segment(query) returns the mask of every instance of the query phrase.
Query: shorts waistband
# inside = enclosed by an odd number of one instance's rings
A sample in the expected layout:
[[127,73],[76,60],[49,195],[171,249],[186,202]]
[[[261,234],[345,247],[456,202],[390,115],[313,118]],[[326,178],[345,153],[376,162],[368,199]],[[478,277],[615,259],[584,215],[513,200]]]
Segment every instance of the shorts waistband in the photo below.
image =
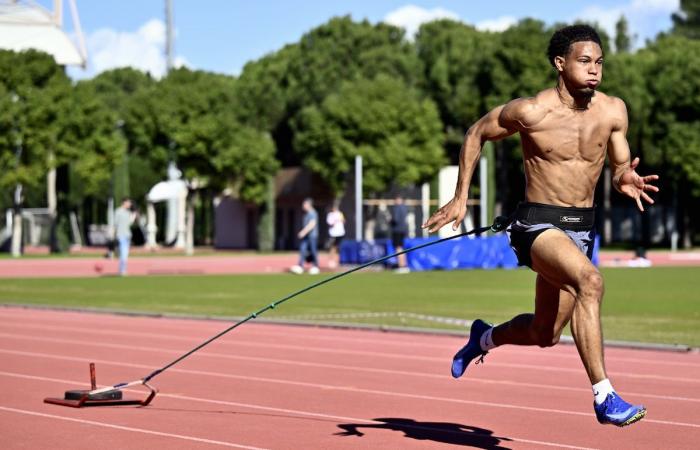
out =
[[530,202],[523,202],[519,204],[515,215],[515,219],[529,224],[550,223],[564,230],[581,231],[591,230],[594,226],[595,220],[595,207],[586,208],[572,207],[565,207],[545,204]]

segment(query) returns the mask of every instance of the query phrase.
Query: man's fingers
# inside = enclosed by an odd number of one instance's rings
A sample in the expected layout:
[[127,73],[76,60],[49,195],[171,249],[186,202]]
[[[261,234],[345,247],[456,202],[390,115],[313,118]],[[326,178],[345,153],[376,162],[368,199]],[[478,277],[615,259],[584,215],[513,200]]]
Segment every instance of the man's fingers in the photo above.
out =
[[437,221],[439,216],[442,215],[442,210],[438,210],[430,217],[426,221],[422,226],[422,228],[427,228],[431,226]]
[[449,220],[442,220],[434,224],[433,225],[429,230],[430,233],[436,232],[437,231],[443,227],[443,226],[449,222]]
[[654,204],[654,200],[645,193],[643,191],[640,196],[647,202],[651,204]]
[[659,178],[659,176],[655,174],[651,175],[649,175],[642,177],[645,182],[658,180]]
[[635,199],[638,207],[640,211],[644,212],[644,208],[642,203],[640,199],[640,197],[638,197]]
[[645,184],[643,188],[645,190],[656,192],[659,192],[659,188],[653,185],[647,184]]
[[438,211],[427,221],[425,227],[427,227],[429,232],[431,233],[441,228],[450,220],[445,218],[445,214]]
[[635,170],[638,165],[640,161],[639,157],[637,157],[633,159],[630,165],[630,169]]

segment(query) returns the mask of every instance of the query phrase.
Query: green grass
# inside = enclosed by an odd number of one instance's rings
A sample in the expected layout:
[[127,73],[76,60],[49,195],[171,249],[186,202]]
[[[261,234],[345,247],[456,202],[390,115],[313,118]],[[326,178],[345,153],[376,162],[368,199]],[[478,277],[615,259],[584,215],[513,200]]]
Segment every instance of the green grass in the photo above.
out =
[[[404,312],[469,319],[479,317],[495,322],[506,320],[519,313],[533,310],[534,274],[527,270],[503,271],[485,271],[430,272],[401,275],[384,272],[372,272],[355,274],[311,291],[266,314],[267,318],[301,315],[377,312]],[[0,302],[118,309],[189,314],[238,316],[245,315],[319,279],[308,276],[280,275],[199,276],[62,279],[8,279],[0,281]],[[678,344],[700,347],[700,296],[695,288],[700,277],[700,268],[666,268],[634,269],[602,269],[606,280],[606,292],[603,311],[605,337],[611,339]],[[353,319],[363,323],[450,328],[454,326],[397,317]]]

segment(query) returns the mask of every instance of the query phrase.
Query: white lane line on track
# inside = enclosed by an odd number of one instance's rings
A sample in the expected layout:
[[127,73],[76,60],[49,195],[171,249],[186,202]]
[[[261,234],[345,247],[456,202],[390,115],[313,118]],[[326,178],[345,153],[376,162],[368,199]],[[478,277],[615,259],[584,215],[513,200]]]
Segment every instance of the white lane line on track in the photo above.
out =
[[[229,342],[228,345],[240,345],[259,348],[273,348],[306,352],[313,351],[328,354],[349,354],[363,356],[374,356],[383,358],[419,360],[444,364],[444,358],[417,356],[416,355],[366,351],[355,351],[332,348],[320,348],[280,344],[263,344],[238,340],[233,342]],[[700,383],[700,378],[675,377],[664,375],[641,374],[611,371],[607,373],[612,376],[637,379],[658,380],[666,382],[691,383]],[[552,372],[552,371],[578,374],[582,373],[580,369],[531,364],[509,363],[489,362],[489,366],[532,370]],[[40,337],[29,335],[23,335],[15,333],[0,333],[0,337],[8,339],[27,340],[84,345],[89,344],[83,341],[58,338]],[[140,347],[123,344],[105,344],[105,346],[122,346],[128,348],[138,349]],[[150,347],[154,350],[158,348]],[[165,350],[174,352],[173,350]]]
[[[46,325],[31,325],[27,327],[74,331],[82,331],[89,333],[137,336],[149,337],[172,340],[172,333],[187,330],[187,327],[172,327],[173,331],[160,333],[130,332],[118,330],[107,330],[76,326],[65,327]],[[388,340],[384,338],[379,342],[375,339],[335,336],[304,336],[305,339],[310,339],[326,341],[331,340],[344,342],[393,345],[430,348],[438,350],[446,348],[441,344],[432,344],[408,341]],[[700,363],[660,360],[656,358],[652,359],[625,357],[608,357],[608,359],[617,362],[626,362],[657,365],[661,362],[665,365],[674,365],[700,368]],[[251,323],[255,328],[253,334],[274,337],[286,337],[299,338],[299,334],[280,331],[261,330],[262,327],[277,326],[268,324]],[[576,353],[568,354],[554,352],[550,349],[547,353],[541,352],[533,356],[552,357],[580,360]],[[209,320],[185,319],[171,319],[210,324]],[[195,340],[199,338],[195,336],[191,338],[177,337],[184,341]],[[80,320],[70,320],[70,323],[84,324],[84,319]],[[213,326],[213,330],[207,330],[213,334],[221,330]],[[226,325],[228,321],[218,321],[213,323]],[[379,330],[359,330],[362,331],[379,333]],[[37,320],[33,317],[28,317],[21,320]],[[110,317],[103,314],[98,314],[99,318]],[[454,336],[439,336],[443,338],[457,338]],[[55,320],[43,319],[47,322],[55,323]],[[133,320],[132,318],[124,319],[116,317],[120,320]],[[171,320],[170,317],[158,320]],[[61,314],[60,310],[51,312]],[[21,326],[13,324],[4,324],[11,326]],[[115,327],[120,327],[120,324],[114,324]],[[331,330],[337,332],[342,330]]]
[[[311,417],[369,424],[380,424],[384,423],[373,420],[305,411],[259,405],[221,400],[208,399],[199,397],[193,397],[175,394],[165,394],[161,393],[157,396],[181,400],[221,405],[242,407],[250,409],[269,411],[273,412],[291,414],[304,417]],[[491,435],[486,435],[474,434],[481,437],[493,439],[495,438],[504,440],[573,449],[588,450],[596,450],[591,448],[575,446],[547,441],[541,441],[510,437],[504,438]],[[53,382],[64,384],[80,384],[76,381],[43,377],[0,371],[0,376],[5,376],[24,379]],[[459,431],[445,430],[437,428],[417,425],[402,424],[402,428],[407,428],[444,433],[461,435],[464,433]],[[133,392],[139,392],[131,389],[126,389],[126,391]]]
[[[282,364],[305,367],[311,367],[360,372],[410,376],[446,380],[448,376],[436,374],[421,372],[342,365],[322,363],[304,362],[293,360],[278,359],[224,354],[203,350],[199,356],[240,361],[250,361],[274,364]],[[0,332],[0,337],[22,339],[47,340],[52,342],[69,344],[151,352],[155,352],[159,354],[168,353],[179,355],[182,351],[153,347],[144,347],[131,345],[81,341],[56,338],[40,338],[32,336],[6,335]],[[502,380],[491,380],[475,378],[470,378],[468,382],[508,385],[518,387],[530,387],[548,390],[552,389],[579,392],[590,392],[589,389],[577,388]],[[630,392],[626,391],[626,395],[672,401],[700,402],[700,398],[694,398]]]
[[[246,376],[199,370],[171,368],[170,372],[192,375],[208,376],[212,377],[282,385],[296,386],[327,391],[335,391],[404,398],[409,398],[420,400],[472,405],[500,409],[520,410],[556,414],[580,416],[592,416],[589,412],[574,411],[518,405],[503,403],[498,403],[424,395],[362,388],[295,381],[261,377]],[[116,366],[148,369],[152,371],[153,367],[141,364],[125,363],[91,358],[69,357],[43,353],[17,351],[5,349],[0,349],[0,353],[13,354],[21,356],[45,358],[67,361],[91,362]],[[645,419],[645,423],[651,423],[681,426],[700,429],[700,424],[665,421],[653,419]]]
[[58,420],[90,425],[106,428],[116,429],[116,430],[133,432],[178,439],[193,442],[236,448],[256,450],[265,450],[261,448],[243,445],[233,443],[177,434],[156,431],[146,429],[123,426],[107,423],[83,419],[71,418],[67,417],[8,407],[0,406],[0,411],[8,412],[27,415]]

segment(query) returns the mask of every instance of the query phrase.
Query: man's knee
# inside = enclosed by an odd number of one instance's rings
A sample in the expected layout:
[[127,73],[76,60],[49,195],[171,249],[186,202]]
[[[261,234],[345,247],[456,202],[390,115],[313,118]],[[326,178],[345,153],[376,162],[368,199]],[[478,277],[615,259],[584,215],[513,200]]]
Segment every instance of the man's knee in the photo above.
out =
[[580,278],[578,290],[579,298],[591,298],[599,301],[602,297],[604,292],[604,281],[602,275],[597,270],[593,269],[585,272]]

